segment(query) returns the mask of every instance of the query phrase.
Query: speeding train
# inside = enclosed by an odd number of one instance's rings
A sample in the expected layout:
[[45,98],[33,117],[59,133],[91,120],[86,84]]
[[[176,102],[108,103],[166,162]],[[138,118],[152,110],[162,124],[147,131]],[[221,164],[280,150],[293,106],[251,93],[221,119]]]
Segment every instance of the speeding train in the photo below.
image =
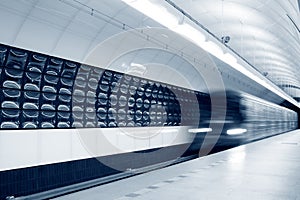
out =
[[232,91],[220,91],[209,94],[202,91],[196,91],[107,69],[87,65],[60,58],[6,45],[0,43],[0,73],[1,77],[0,106],[0,140],[1,144],[0,181],[0,199],[11,195],[22,196],[53,189],[119,173],[176,159],[183,156],[196,155],[204,148],[209,149],[225,146],[233,146],[260,139],[298,128],[298,117],[296,112],[245,93]]
[[[219,112],[223,109],[226,113],[224,118],[222,115],[217,115],[214,119],[210,118],[210,127],[221,122],[222,126],[215,133],[206,135],[204,137],[213,138],[217,138],[214,146],[218,151],[218,148],[223,149],[247,143],[265,138],[291,130],[297,129],[298,125],[298,116],[296,112],[282,106],[274,104],[259,98],[243,92],[229,91],[222,92],[215,92],[210,95],[210,98],[220,99],[225,98],[226,102],[221,105],[217,103],[213,105],[218,107],[215,112]],[[194,140],[198,143],[199,139],[195,138]],[[203,135],[201,138],[203,141]]]

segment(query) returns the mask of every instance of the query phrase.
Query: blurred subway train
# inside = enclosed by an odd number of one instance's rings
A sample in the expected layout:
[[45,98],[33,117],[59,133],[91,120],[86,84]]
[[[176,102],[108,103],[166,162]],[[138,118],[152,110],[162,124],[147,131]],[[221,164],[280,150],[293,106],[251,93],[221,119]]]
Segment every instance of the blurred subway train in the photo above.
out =
[[[208,132],[204,134],[197,134],[190,148],[195,152],[199,151],[199,148],[209,148],[210,151],[212,146],[216,151],[258,140],[272,136],[292,130],[297,129],[298,125],[298,114],[290,109],[269,102],[262,99],[242,92],[230,91],[215,92],[211,94],[209,98],[214,98],[218,101],[210,106],[215,106],[214,112],[216,116],[213,118],[210,117],[202,119],[199,124],[200,127],[208,127],[208,123],[212,127],[216,127],[216,131],[211,128],[206,129]],[[221,99],[226,100],[226,103],[220,103]],[[192,132],[197,133],[197,129],[189,131]],[[222,110],[225,115],[219,114]],[[221,127],[217,125],[221,123]],[[210,105],[205,105],[209,107]]]
[[0,177],[1,183],[12,180],[8,177],[26,177],[0,186],[1,198],[11,195],[26,195],[107,176],[115,174],[128,170],[152,165],[176,159],[183,156],[198,155],[200,149],[212,149],[216,147],[233,146],[260,139],[298,128],[298,118],[297,113],[289,109],[241,92],[227,91],[214,92],[210,94],[202,91],[195,91],[189,88],[184,88],[115,71],[91,66],[68,60],[2,44],[0,46],[1,101],[0,132],[1,152]]

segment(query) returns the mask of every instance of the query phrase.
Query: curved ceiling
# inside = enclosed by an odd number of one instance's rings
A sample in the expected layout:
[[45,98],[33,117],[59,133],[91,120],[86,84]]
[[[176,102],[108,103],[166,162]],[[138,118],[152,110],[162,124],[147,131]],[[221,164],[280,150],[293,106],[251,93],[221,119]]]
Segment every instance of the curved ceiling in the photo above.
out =
[[259,71],[290,95],[296,97],[300,97],[300,91],[294,90],[290,90],[286,87],[282,87],[282,85],[291,85],[299,87],[300,83],[300,35],[299,31],[300,25],[300,19],[298,3],[296,0],[277,1],[271,0],[264,1],[262,0],[212,0],[208,1],[202,0],[193,0],[185,1],[175,0],[172,2],[190,15],[219,38],[223,36],[230,36],[230,40],[227,45],[237,52],[255,67]]
[[[292,97],[300,97],[300,32],[300,22],[299,9],[297,0],[276,1],[272,0],[208,0],[173,0],[172,2],[187,13],[217,37],[230,36],[230,41],[226,44],[244,58],[260,72]],[[1,0],[0,5],[0,23],[4,31],[0,31],[0,42],[30,49],[79,61],[83,61],[88,53],[98,44],[128,28],[134,29],[152,27],[163,27],[160,24],[131,8],[120,0],[5,0]],[[188,44],[184,43],[178,43],[165,37],[164,42],[176,48],[180,51],[189,51]],[[171,1],[155,0],[150,0],[158,5]],[[188,52],[195,56],[198,52]]]

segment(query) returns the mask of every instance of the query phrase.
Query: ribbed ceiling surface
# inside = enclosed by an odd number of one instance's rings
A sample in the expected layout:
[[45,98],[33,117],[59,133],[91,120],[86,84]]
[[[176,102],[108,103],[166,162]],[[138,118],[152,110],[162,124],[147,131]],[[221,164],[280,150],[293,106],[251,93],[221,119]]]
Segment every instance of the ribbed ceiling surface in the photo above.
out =
[[300,97],[300,93],[299,89],[300,83],[300,35],[299,31],[300,25],[298,5],[297,1],[251,0],[212,0],[208,1],[202,0],[193,0],[185,1],[173,0],[175,4],[184,10],[218,37],[227,36],[231,38],[228,44],[231,47],[252,64],[257,69],[293,97]]

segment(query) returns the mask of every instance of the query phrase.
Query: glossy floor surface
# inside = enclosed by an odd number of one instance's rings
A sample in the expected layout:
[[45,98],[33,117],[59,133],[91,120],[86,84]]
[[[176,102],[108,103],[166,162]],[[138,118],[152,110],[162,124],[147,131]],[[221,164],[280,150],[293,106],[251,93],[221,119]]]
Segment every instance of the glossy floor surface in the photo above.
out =
[[84,200],[103,199],[107,200],[112,199],[124,200],[173,199],[193,199],[197,200],[202,199],[234,199],[238,200],[242,199],[271,200],[285,199],[300,200],[300,130],[298,130],[242,146],[218,153],[151,172],[82,191],[57,198],[55,200],[68,200],[79,199]]

